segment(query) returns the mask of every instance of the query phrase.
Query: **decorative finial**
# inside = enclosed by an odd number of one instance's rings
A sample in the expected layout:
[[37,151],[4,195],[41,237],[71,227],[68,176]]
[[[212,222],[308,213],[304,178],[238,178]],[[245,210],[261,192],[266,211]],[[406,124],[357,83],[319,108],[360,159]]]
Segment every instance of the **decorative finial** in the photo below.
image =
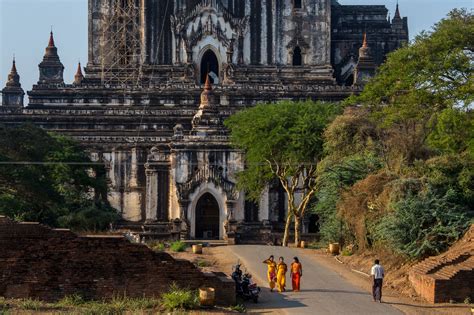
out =
[[367,36],[366,32],[364,32],[363,37],[363,42],[362,46],[363,48],[367,48],[368,47],[367,42]]
[[53,37],[53,32],[51,29],[49,43],[48,42],[48,47],[55,47],[54,36]]
[[76,73],[74,77],[74,84],[79,85],[81,84],[84,78],[81,67],[81,64],[79,60]]
[[209,78],[210,78],[209,73],[206,76],[205,87],[204,85],[204,90],[209,91],[213,90],[212,89],[212,85]]

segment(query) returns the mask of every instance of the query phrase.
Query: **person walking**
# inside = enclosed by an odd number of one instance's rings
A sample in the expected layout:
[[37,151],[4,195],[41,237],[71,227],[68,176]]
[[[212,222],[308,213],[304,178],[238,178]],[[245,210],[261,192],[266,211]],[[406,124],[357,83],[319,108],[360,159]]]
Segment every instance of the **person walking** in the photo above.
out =
[[374,302],[378,301],[382,304],[382,293],[383,279],[385,275],[384,269],[380,264],[380,260],[376,259],[371,269],[371,273],[373,281],[372,293]]
[[285,262],[283,257],[279,257],[279,262],[277,266],[277,280],[278,290],[279,292],[283,292],[285,291],[286,281],[287,266]]
[[294,261],[291,265],[290,272],[290,276],[292,280],[292,285],[293,291],[297,292],[300,291],[300,282],[302,275],[302,265],[299,260],[298,257],[294,257]]
[[268,279],[269,283],[270,290],[272,293],[275,287],[276,275],[277,265],[275,261],[274,262],[274,257],[272,254],[268,259],[264,260],[263,263],[267,264],[267,269],[268,267],[267,274]]

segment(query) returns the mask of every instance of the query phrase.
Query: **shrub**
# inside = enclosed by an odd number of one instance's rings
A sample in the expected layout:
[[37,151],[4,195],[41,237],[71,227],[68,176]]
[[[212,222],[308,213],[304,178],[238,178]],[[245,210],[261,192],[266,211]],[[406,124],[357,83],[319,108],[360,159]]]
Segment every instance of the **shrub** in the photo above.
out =
[[172,251],[177,252],[184,252],[186,248],[186,244],[184,242],[180,241],[176,241],[172,243],[171,242],[170,248]]
[[169,292],[162,294],[162,306],[170,311],[177,310],[184,310],[195,309],[199,304],[197,293],[194,291],[179,288],[174,282],[170,287]]
[[18,306],[23,309],[26,310],[30,310],[37,311],[42,307],[44,306],[42,302],[40,301],[28,298],[29,299],[24,299],[20,301],[19,302]]
[[197,266],[202,268],[203,267],[208,267],[212,265],[209,261],[203,260],[198,260],[196,263]]
[[0,296],[0,310],[1,310],[8,307],[8,303],[7,303],[5,298]]
[[147,246],[150,248],[154,251],[159,252],[161,252],[165,250],[165,245],[164,243],[156,242],[152,242]]
[[57,306],[60,307],[66,307],[83,305],[85,302],[81,295],[75,294],[74,295],[66,296],[56,303]]
[[445,195],[440,196],[436,194],[429,188],[428,191],[415,194],[410,194],[393,205],[394,211],[379,221],[374,230],[375,238],[384,241],[396,250],[413,258],[423,258],[430,255],[436,255],[447,249],[451,245],[461,237],[469,225],[469,220],[467,217],[467,212],[465,208],[457,204],[452,199],[453,193],[450,189]]

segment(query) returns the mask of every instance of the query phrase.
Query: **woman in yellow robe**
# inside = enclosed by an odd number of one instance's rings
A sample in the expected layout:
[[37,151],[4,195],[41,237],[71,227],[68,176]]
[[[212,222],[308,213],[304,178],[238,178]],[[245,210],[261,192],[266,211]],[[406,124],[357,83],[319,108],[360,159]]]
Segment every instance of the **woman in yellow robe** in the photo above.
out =
[[269,258],[262,262],[266,264],[267,264],[268,269],[267,272],[268,282],[269,280],[270,291],[273,292],[274,287],[275,289],[276,273],[277,265],[275,261],[274,262],[274,257],[272,254]]
[[279,292],[283,292],[285,291],[286,281],[286,274],[288,269],[286,264],[284,261],[283,257],[279,257],[279,262],[277,266],[277,280],[278,290]]

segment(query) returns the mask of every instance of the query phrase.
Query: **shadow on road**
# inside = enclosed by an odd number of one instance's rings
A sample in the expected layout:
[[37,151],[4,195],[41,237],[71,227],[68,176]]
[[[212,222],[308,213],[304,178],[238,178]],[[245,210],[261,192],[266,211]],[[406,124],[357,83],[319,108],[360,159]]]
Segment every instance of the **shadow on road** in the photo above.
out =
[[267,310],[299,308],[308,306],[300,301],[295,300],[290,296],[276,292],[272,292],[267,288],[262,288],[261,295],[258,303],[256,304],[249,302],[249,306],[253,309],[262,309]]

